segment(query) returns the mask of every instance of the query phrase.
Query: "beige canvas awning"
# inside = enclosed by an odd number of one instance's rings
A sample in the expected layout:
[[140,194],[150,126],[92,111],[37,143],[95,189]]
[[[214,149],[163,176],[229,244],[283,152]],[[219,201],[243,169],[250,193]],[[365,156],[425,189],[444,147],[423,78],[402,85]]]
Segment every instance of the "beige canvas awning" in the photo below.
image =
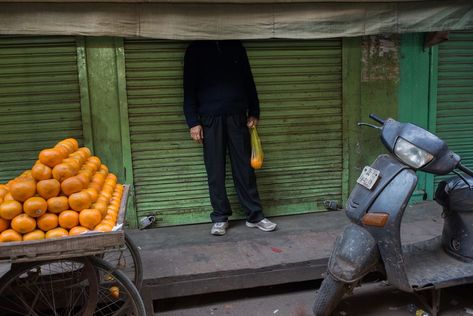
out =
[[92,2],[94,1],[31,2],[11,1],[0,1],[0,35],[74,35],[140,37],[168,39],[254,39],[277,38],[309,39],[335,37],[345,37],[385,33],[426,32],[449,30],[473,29],[473,1],[385,1],[379,0],[375,2],[370,1],[344,2],[333,1],[263,0],[256,1],[244,0],[222,0],[210,4],[211,0],[128,1]]

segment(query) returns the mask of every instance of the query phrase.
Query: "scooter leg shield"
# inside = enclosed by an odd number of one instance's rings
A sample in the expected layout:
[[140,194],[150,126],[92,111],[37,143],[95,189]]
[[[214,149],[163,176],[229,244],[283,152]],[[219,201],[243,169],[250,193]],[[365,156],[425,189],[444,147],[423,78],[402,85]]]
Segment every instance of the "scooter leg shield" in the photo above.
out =
[[337,239],[335,243],[334,248],[329,260],[328,267],[329,273],[338,280],[348,283],[354,282],[360,279],[369,272],[378,262],[380,257],[376,241],[369,232],[362,227],[354,224],[347,225],[343,232]]

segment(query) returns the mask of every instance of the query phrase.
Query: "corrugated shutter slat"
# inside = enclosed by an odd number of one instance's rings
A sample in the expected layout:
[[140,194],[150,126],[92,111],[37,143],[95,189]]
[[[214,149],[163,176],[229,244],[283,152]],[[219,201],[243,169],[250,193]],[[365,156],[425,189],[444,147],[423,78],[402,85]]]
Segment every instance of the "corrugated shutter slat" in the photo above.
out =
[[68,137],[77,138],[82,144],[82,124],[77,63],[77,49],[75,37],[0,37],[0,140],[0,184],[17,176],[23,171],[31,168],[40,150],[53,145],[59,140]]
[[[473,52],[473,32],[451,32],[448,41],[439,45],[438,79],[437,96],[437,125],[436,127],[437,135],[446,141],[450,149],[459,154],[462,158],[462,162],[468,166],[473,168]],[[435,177],[435,186],[442,179],[450,176]]]

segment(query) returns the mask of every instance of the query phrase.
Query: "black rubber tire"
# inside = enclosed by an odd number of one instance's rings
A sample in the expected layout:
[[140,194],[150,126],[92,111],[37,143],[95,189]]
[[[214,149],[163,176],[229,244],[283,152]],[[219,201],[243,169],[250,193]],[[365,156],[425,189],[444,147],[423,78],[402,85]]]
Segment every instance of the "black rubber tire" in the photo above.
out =
[[349,284],[339,281],[334,278],[329,274],[327,274],[320,287],[316,295],[315,301],[313,307],[313,312],[315,316],[327,316],[331,315],[349,288]]
[[139,250],[129,235],[128,235],[125,230],[125,243],[131,254],[133,258],[135,270],[135,280],[133,280],[135,285],[139,292],[141,290],[143,279],[143,271],[142,262]]

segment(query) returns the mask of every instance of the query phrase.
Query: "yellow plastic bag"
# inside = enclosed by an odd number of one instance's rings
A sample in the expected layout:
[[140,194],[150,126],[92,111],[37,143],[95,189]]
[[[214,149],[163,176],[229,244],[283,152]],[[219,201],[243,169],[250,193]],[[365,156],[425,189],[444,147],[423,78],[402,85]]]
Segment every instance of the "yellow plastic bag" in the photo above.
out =
[[255,127],[251,128],[250,127],[251,141],[251,147],[252,151],[251,156],[251,165],[253,169],[258,169],[262,168],[263,164],[264,155],[261,143],[261,141],[258,135],[257,131]]

